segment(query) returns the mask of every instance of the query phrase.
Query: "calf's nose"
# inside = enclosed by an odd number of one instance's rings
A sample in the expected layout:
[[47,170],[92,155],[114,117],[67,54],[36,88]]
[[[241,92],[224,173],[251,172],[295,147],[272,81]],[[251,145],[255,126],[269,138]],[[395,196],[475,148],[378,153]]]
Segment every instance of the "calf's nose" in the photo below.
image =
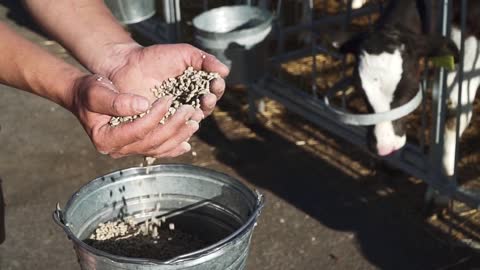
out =
[[377,151],[378,155],[383,156],[387,156],[391,154],[395,151],[396,151],[395,147],[391,145],[377,145]]

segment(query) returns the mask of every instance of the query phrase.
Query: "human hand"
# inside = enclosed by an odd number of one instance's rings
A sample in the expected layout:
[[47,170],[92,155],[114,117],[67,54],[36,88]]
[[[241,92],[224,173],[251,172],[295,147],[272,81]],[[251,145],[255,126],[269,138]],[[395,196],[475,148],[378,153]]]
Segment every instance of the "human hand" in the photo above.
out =
[[221,78],[213,80],[210,87],[211,94],[207,94],[201,98],[201,108],[205,116],[211,114],[217,102],[223,95],[225,88],[225,82],[223,78],[227,76],[229,72],[228,68],[213,56],[204,52],[199,49],[187,44],[155,45],[147,47],[142,47],[135,43],[125,44],[113,45],[111,50],[112,52],[110,56],[106,57],[97,69],[108,77],[122,93],[131,93],[147,97],[152,103],[155,99],[153,93],[150,89],[157,85],[160,85],[166,79],[179,76],[190,66],[197,70],[204,70],[210,72],[215,72],[219,74]]
[[[77,78],[67,98],[66,107],[75,114],[83,126],[95,147],[100,153],[107,154],[114,158],[137,154],[152,157],[174,157],[190,151],[191,147],[187,142],[192,135],[199,127],[199,122],[203,117],[203,113],[190,106],[183,106],[163,125],[158,124],[171,106],[172,97],[163,97],[150,106],[148,100],[144,97],[126,93],[119,93],[115,86],[107,79],[97,75],[90,75]],[[110,126],[109,122],[112,116],[127,116],[141,113],[150,110],[145,116],[132,122],[124,123],[115,127]]]

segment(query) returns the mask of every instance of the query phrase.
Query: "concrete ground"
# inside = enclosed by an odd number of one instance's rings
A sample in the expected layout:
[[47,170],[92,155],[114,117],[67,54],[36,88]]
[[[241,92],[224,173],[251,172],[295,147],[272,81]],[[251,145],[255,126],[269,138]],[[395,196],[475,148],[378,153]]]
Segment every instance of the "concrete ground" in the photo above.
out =
[[[245,126],[242,115],[236,106],[229,105],[235,97],[231,92],[222,102],[216,115],[204,123],[199,134],[192,139],[197,156],[189,154],[175,159],[162,161],[188,163],[215,169],[235,176],[266,195],[267,203],[255,232],[249,259],[248,270],[265,269],[272,270],[295,269],[473,269],[480,269],[477,254],[467,249],[454,247],[448,243],[448,236],[440,235],[426,223],[421,213],[424,186],[379,176],[388,174],[377,173],[373,176],[355,176],[348,172],[348,167],[358,163],[370,162],[368,156],[360,154],[342,159],[350,162],[343,167],[331,161],[343,155],[348,145],[325,138],[319,143],[333,145],[337,148],[323,148],[323,155],[319,155],[294,144],[283,136],[281,131],[261,126]],[[72,193],[91,179],[117,169],[136,166],[143,161],[138,157],[114,160],[97,153],[74,116],[58,106],[44,99],[4,86],[0,86],[0,176],[3,180],[6,208],[7,241],[0,246],[0,270],[27,269],[79,269],[71,243],[53,222],[51,216],[57,202],[63,205]],[[48,41],[34,30],[24,26],[28,21],[23,13],[12,7],[12,1],[2,1],[0,7],[0,19],[13,27],[22,35],[70,62],[75,62],[60,46]]]

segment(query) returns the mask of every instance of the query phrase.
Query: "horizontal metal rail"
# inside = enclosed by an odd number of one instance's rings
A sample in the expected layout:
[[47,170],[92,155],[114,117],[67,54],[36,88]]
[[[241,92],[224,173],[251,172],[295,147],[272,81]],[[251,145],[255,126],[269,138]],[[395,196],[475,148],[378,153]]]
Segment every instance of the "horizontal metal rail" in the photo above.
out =
[[[366,146],[366,129],[362,127],[355,127],[346,125],[334,120],[334,118],[326,107],[327,105],[320,99],[313,99],[311,95],[305,93],[303,90],[277,78],[268,76],[256,83],[252,85],[250,89],[250,98],[257,99],[261,97],[267,97],[275,100],[285,106],[291,111],[299,115],[305,119],[313,123],[320,128],[327,131],[356,146],[368,153],[369,151]],[[455,184],[447,179],[439,181],[431,176],[442,177],[437,174],[432,174],[432,170],[436,170],[439,168],[432,168],[428,155],[424,153],[418,145],[408,143],[404,148],[391,156],[383,158],[372,154],[375,158],[384,160],[390,165],[408,173],[422,180],[443,194],[466,203],[469,207],[480,208],[480,197],[468,190],[461,188],[457,188]]]

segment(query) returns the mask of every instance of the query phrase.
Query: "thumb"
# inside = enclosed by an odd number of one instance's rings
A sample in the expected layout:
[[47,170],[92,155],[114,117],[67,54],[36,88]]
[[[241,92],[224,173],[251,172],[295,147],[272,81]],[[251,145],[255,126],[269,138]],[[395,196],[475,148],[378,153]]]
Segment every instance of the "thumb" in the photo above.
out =
[[144,97],[137,95],[125,93],[118,93],[102,85],[97,85],[99,86],[89,88],[87,92],[85,103],[84,103],[89,110],[100,114],[104,114],[112,116],[129,116],[142,113],[148,110],[150,106],[148,99]]

